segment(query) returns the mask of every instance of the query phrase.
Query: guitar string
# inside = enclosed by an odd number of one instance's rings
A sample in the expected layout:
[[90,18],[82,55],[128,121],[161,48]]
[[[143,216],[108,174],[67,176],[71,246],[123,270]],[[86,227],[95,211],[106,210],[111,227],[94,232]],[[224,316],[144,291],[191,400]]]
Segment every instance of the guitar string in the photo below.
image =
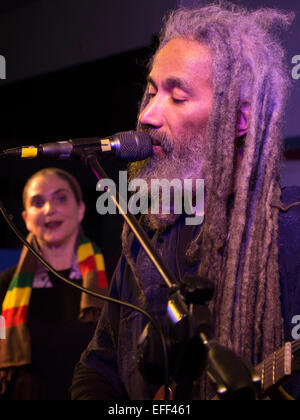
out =
[[264,389],[267,384],[267,389],[269,384],[270,383],[275,384],[277,381],[277,377],[281,378],[284,374],[284,365],[282,375],[279,371],[279,367],[282,367],[282,363],[284,360],[285,353],[285,349],[283,348],[268,357],[263,365],[263,370],[261,374],[264,376]]

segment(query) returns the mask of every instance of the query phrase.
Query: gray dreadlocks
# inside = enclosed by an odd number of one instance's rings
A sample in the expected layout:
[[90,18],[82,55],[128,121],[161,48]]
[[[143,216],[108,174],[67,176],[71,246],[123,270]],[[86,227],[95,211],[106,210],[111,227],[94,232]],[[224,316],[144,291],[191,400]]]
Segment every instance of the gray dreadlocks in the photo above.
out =
[[[177,38],[192,39],[207,45],[212,53],[213,103],[208,126],[206,145],[205,183],[207,192],[205,222],[199,234],[189,246],[186,256],[191,263],[200,259],[199,274],[215,282],[215,295],[211,305],[216,327],[216,337],[221,344],[231,348],[241,355],[256,363],[280,346],[283,340],[283,324],[281,310],[278,259],[278,220],[281,194],[279,172],[283,151],[281,135],[282,118],[289,84],[288,72],[284,64],[284,52],[278,36],[278,28],[290,26],[294,14],[266,8],[251,11],[228,3],[223,2],[198,9],[180,8],[169,15],[161,35],[158,51],[171,40]],[[236,186],[233,208],[229,216],[227,210],[227,202],[230,195],[236,145],[235,136],[238,110],[243,102],[251,103],[251,107],[248,132],[244,139],[244,154]],[[142,285],[130,254],[130,242],[126,225],[122,233],[123,247],[127,260],[133,271],[142,292]],[[141,104],[142,110],[149,100],[146,92]]]

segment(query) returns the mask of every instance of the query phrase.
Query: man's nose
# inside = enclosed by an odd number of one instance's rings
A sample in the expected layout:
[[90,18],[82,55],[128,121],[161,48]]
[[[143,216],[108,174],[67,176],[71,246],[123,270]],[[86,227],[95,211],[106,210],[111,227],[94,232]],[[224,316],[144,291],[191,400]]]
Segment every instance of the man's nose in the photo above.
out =
[[139,118],[139,122],[141,125],[145,125],[155,127],[153,128],[158,128],[162,127],[164,119],[163,106],[163,104],[161,100],[157,94],[154,98],[150,99],[150,100],[146,106],[142,111],[140,114]]

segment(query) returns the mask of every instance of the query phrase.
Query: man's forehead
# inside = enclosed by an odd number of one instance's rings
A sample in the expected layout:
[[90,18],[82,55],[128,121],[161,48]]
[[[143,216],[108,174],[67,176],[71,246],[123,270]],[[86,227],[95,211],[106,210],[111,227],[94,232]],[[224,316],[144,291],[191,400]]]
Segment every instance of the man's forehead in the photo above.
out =
[[204,42],[199,41],[195,39],[189,38],[177,37],[179,38],[174,38],[166,42],[162,48],[161,47],[160,51],[167,47],[169,49],[174,49],[178,51],[181,49],[185,50],[187,49],[196,48],[204,53],[210,52],[210,49],[208,45]]
[[211,79],[211,54],[209,49],[206,45],[202,44],[197,41],[179,38],[170,41],[158,52],[154,60],[151,72],[149,78],[155,80],[156,77],[163,76],[174,81],[186,78],[196,76],[203,80]]

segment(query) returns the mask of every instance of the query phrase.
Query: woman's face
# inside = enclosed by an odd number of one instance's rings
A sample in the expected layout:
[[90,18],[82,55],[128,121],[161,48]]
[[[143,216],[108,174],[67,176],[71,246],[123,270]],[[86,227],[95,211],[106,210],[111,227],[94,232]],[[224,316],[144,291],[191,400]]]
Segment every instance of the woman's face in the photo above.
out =
[[24,220],[28,231],[32,232],[36,237],[40,246],[46,245],[49,246],[59,246],[65,244],[77,235],[79,226],[84,216],[85,210],[85,206],[83,202],[77,203],[73,192],[67,181],[54,174],[38,176],[34,178],[27,189],[25,201],[25,209],[22,214]]

